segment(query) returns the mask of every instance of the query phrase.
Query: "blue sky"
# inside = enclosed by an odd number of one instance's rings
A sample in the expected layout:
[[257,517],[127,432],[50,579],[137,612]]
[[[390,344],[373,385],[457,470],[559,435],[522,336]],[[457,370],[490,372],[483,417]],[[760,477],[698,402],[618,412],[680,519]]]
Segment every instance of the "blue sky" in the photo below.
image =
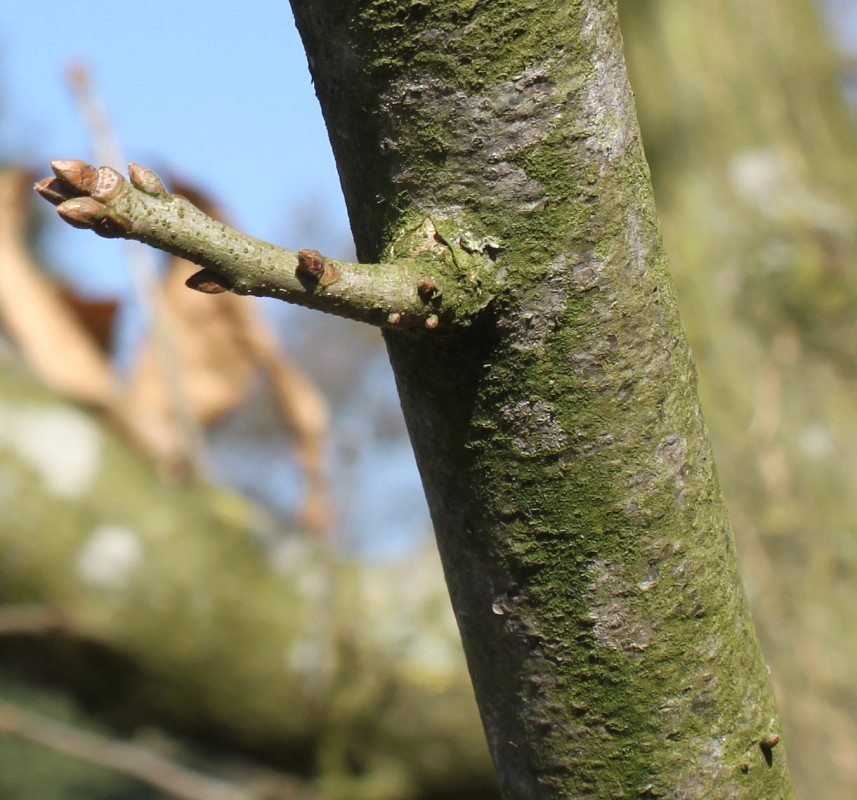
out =
[[[166,166],[209,187],[224,202],[237,225],[255,236],[291,246],[342,249],[347,223],[333,160],[287,0],[264,0],[243,4],[195,0],[97,3],[93,4],[38,0],[28,3],[1,3],[0,13],[0,156],[21,157],[47,175],[47,162],[54,158],[91,158],[88,137],[63,78],[68,64],[79,59],[89,64],[128,159],[157,168]],[[81,281],[93,287],[117,279],[98,267],[116,262],[115,251],[105,242],[94,243],[73,230],[57,233],[56,253],[65,264],[87,261],[95,266]],[[301,242],[282,240],[289,235],[288,214],[304,204],[322,217],[316,225],[320,239],[330,230],[329,241]]]
[[[0,2],[0,158],[26,162],[42,175],[49,174],[48,161],[57,158],[92,158],[88,135],[63,78],[70,62],[87,62],[127,158],[157,169],[166,167],[210,190],[225,207],[235,225],[253,235],[291,248],[314,247],[331,256],[352,257],[348,225],[332,154],[287,0],[258,0],[244,4],[195,0],[97,3],[92,4],[39,0],[30,3]],[[371,428],[376,409],[396,409],[395,391],[383,349],[362,350],[365,362],[348,394],[351,399],[335,422],[333,462],[339,465],[339,484],[347,483],[339,504],[344,538],[365,555],[395,555],[428,530],[428,516],[410,448],[403,435],[375,443],[363,432],[354,464],[355,429]],[[44,206],[50,217],[49,262],[91,293],[130,293],[122,243],[97,238],[62,224]],[[294,499],[295,473],[286,453],[237,452],[236,459],[220,465],[222,473],[288,505]],[[285,318],[286,338],[301,356],[300,342],[314,325],[334,326],[332,335],[349,335],[342,321],[301,317],[309,312],[268,303],[267,310]],[[133,338],[134,314],[126,322],[126,339]],[[353,464],[342,480],[342,463]],[[294,238],[301,229],[311,241]]]
[[[287,0],[259,0],[242,4],[198,0],[94,3],[42,0],[0,3],[0,158],[22,160],[45,176],[51,158],[91,158],[89,139],[63,78],[69,63],[82,60],[89,65],[127,158],[157,169],[166,167],[206,188],[223,204],[237,226],[255,236],[293,248],[314,247],[332,256],[350,257],[348,227],[332,155]],[[351,537],[371,552],[394,550],[427,528],[428,520],[415,468],[407,442],[387,440],[384,446],[362,446],[345,510]],[[116,268],[124,259],[121,243],[97,238],[55,222],[49,232],[51,264],[70,273],[81,287],[100,293],[128,292],[127,272]],[[365,428],[358,407],[395,403],[392,382],[383,352],[360,370],[365,379],[352,393],[354,409],[337,423],[340,429]],[[856,0],[829,0],[841,12],[836,29],[842,43],[853,45],[857,20]],[[278,465],[269,462],[268,478],[288,486],[292,469],[285,459]],[[294,238],[302,228],[311,241]]]

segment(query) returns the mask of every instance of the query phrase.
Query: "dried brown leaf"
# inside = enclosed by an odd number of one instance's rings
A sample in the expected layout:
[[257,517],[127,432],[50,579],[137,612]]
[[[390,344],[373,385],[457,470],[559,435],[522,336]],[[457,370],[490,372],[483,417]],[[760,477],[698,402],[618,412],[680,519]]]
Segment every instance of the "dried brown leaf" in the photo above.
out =
[[293,438],[296,456],[307,480],[307,488],[301,510],[301,520],[307,529],[325,535],[329,534],[333,521],[333,507],[326,475],[325,456],[329,425],[329,413],[327,401],[315,384],[279,345],[270,329],[259,320],[254,320],[248,332],[252,338],[252,348],[256,359],[263,367],[274,391],[281,417]]
[[28,365],[47,385],[72,398],[102,408],[110,407],[116,395],[116,386],[109,361],[95,340],[68,304],[61,290],[34,265],[26,244],[27,212],[31,177],[21,170],[7,169],[0,172],[0,313],[4,327],[15,342]]
[[[191,413],[203,426],[211,425],[240,406],[248,396],[260,366],[273,387],[281,419],[293,438],[296,456],[306,478],[307,488],[300,515],[305,528],[326,535],[332,523],[332,509],[325,471],[326,441],[329,429],[327,401],[306,374],[287,356],[249,298],[228,293],[212,295],[189,292],[184,283],[199,267],[178,258],[171,259],[162,294],[166,324],[174,340],[179,369]],[[167,463],[180,451],[179,426],[171,407],[167,384],[153,342],[145,341],[123,402],[123,414],[134,433],[157,459]],[[222,218],[217,209],[202,193],[173,181],[175,189],[213,217]]]
[[[178,376],[181,380],[189,413],[201,424],[210,425],[240,405],[250,388],[255,370],[252,357],[245,344],[243,299],[229,293],[213,297],[188,291],[183,282],[199,268],[184,260],[172,258],[161,295],[163,320],[172,340]],[[180,462],[184,446],[162,359],[154,339],[150,336],[142,344],[135,367],[122,399],[123,415],[127,424],[157,463],[169,470],[171,464]]]

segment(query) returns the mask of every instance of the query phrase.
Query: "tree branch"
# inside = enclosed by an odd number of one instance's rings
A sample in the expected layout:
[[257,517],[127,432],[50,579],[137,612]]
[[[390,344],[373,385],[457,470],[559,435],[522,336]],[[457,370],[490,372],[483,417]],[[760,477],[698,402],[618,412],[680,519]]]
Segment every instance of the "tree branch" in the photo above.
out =
[[[181,370],[178,341],[167,308],[165,293],[158,272],[158,264],[153,252],[137,243],[128,241],[125,252],[136,295],[150,327],[155,356],[162,378],[172,417],[171,422],[176,449],[171,470],[177,475],[183,473],[201,478],[211,473],[206,441],[200,421],[193,414],[186,377]],[[89,131],[93,153],[102,163],[118,165],[126,163],[115,132],[104,103],[98,93],[88,67],[81,63],[70,67],[67,73],[68,83],[80,115]]]
[[50,606],[37,604],[17,604],[0,604],[0,636],[10,635],[40,633],[64,628],[67,624],[60,612]]
[[12,734],[76,758],[124,773],[184,800],[252,800],[253,796],[250,792],[227,782],[192,771],[138,745],[117,741],[55,721],[5,702],[0,702],[0,732]]
[[427,242],[424,257],[383,264],[359,264],[327,259],[315,250],[292,251],[258,240],[214,220],[181,196],[169,194],[153,171],[135,164],[129,165],[130,184],[110,166],[97,168],[78,160],[60,160],[50,163],[56,176],[36,183],[36,192],[55,205],[60,216],[74,227],[90,229],[103,237],[134,239],[191,261],[205,268],[187,281],[190,288],[210,294],[229,290],[239,294],[273,297],[382,327],[442,329],[468,324],[473,315],[473,302],[453,291],[442,293],[440,277],[444,261],[437,253],[450,246],[429,225],[426,229]]

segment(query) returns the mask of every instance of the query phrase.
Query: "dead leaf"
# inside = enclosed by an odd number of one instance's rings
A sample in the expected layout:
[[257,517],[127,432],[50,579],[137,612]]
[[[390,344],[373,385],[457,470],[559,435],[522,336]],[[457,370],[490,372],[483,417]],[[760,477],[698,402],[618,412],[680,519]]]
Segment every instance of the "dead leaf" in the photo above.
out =
[[[209,426],[238,408],[245,400],[261,368],[274,390],[280,415],[293,440],[296,456],[306,478],[307,488],[299,517],[306,528],[327,535],[332,523],[332,508],[325,470],[326,441],[329,430],[327,401],[306,374],[288,357],[265,322],[254,299],[227,293],[212,296],[188,291],[184,281],[199,269],[183,259],[171,258],[162,293],[164,320],[172,338],[189,411],[203,426]],[[180,427],[171,403],[163,367],[151,338],[144,343],[123,400],[123,416],[156,458],[167,464],[179,457],[181,448]],[[215,218],[223,217],[203,194],[183,184],[177,191]]]
[[101,408],[109,408],[116,396],[116,386],[110,363],[102,349],[69,306],[56,284],[37,268],[30,255],[26,242],[28,206],[32,177],[20,169],[0,170],[0,314],[3,324],[29,366],[47,385],[76,400]]

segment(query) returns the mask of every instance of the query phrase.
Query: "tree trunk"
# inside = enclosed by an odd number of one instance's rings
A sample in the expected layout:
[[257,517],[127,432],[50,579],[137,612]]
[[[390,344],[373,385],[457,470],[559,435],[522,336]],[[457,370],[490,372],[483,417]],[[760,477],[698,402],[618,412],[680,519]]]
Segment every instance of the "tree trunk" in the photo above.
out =
[[361,260],[413,254],[413,231],[428,229],[473,256],[460,272],[478,282],[486,269],[502,288],[484,314],[464,333],[387,331],[386,339],[418,460],[484,724],[505,797],[783,797],[789,794],[781,749],[770,750],[778,730],[768,682],[744,601],[730,534],[696,397],[694,372],[669,283],[627,83],[614,4],[551,2],[340,3],[292,1],[335,152]]

